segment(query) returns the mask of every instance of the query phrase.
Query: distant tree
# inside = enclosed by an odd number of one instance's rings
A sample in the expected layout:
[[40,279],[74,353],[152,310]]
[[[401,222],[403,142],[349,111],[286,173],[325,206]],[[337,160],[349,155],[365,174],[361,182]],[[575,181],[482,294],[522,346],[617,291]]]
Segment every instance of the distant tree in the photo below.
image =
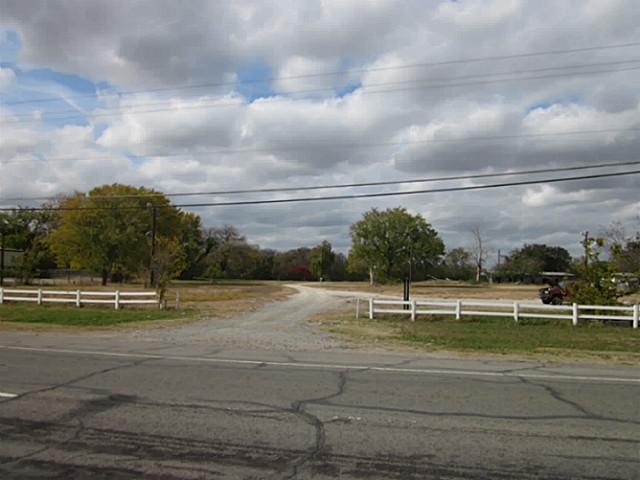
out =
[[469,280],[474,278],[475,268],[473,261],[473,254],[469,251],[461,247],[457,247],[447,252],[443,260],[441,267],[442,270],[441,275],[454,280]]
[[374,208],[364,214],[362,219],[351,226],[351,234],[352,246],[350,254],[353,262],[361,262],[366,265],[369,271],[370,283],[374,282],[375,275],[382,281],[401,278],[411,265],[434,265],[444,252],[444,244],[430,224],[420,215],[412,215],[403,208],[396,208],[380,211]]
[[206,271],[206,275],[211,278],[238,278],[238,255],[241,255],[240,250],[244,251],[247,245],[245,237],[241,235],[235,227],[231,225],[226,225],[222,227],[209,229],[207,236],[209,249],[205,262],[207,266]]
[[307,281],[313,279],[313,274],[309,268],[306,265],[300,264],[287,265],[287,275],[288,279],[293,280],[302,280]]
[[343,281],[347,279],[348,271],[348,259],[343,253],[337,252],[336,254],[330,270],[329,277],[332,281]]
[[609,249],[610,258],[617,272],[626,273],[633,273],[640,274],[640,231],[635,233],[633,236],[628,236],[623,226],[619,222],[615,222],[604,232],[604,237]]
[[481,280],[485,262],[490,250],[489,249],[481,233],[480,227],[475,226],[472,230],[473,243],[471,249],[473,256],[475,268],[475,281],[478,282]]
[[330,279],[332,267],[335,260],[335,254],[332,249],[331,243],[325,240],[319,245],[311,249],[310,256],[311,270],[315,278],[320,279]]
[[549,246],[545,244],[525,244],[522,248],[513,250],[509,255],[505,257],[504,262],[496,269],[496,273],[501,276],[513,279],[520,279],[538,277],[542,271],[565,272],[570,269],[572,259],[570,254],[565,248],[557,246]]
[[[159,255],[161,249],[181,249],[182,213],[171,204],[167,197],[156,191],[150,189],[119,184],[98,186],[86,194],[78,193],[64,198],[60,201],[59,222],[57,227],[51,234],[51,247],[61,263],[67,263],[74,267],[87,269],[100,274],[104,286],[113,275],[123,278],[137,275],[145,276],[154,265],[158,257],[152,263],[151,252],[154,238]],[[170,255],[178,259],[182,255]]]
[[[313,274],[311,270],[311,249],[304,247],[276,253],[273,260],[273,278],[280,280],[296,280],[303,279],[307,280],[313,278]],[[303,276],[299,273],[304,271],[309,273]],[[294,268],[289,268],[293,266]]]

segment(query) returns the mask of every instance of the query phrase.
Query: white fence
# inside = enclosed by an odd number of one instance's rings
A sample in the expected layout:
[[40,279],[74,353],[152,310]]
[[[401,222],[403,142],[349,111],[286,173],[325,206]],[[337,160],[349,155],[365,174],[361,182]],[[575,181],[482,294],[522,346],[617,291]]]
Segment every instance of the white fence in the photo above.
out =
[[458,321],[464,316],[479,316],[508,317],[513,318],[516,323],[521,319],[532,318],[570,320],[575,327],[580,321],[593,320],[601,320],[625,322],[631,323],[634,328],[638,328],[640,317],[640,306],[637,304],[629,306],[614,306],[580,305],[574,303],[570,305],[549,305],[520,302],[465,300],[388,300],[369,298],[369,318],[374,320],[375,314],[403,314],[410,315],[411,320],[415,321],[417,315],[453,315]]
[[113,305],[116,310],[125,305],[159,305],[159,301],[156,292],[150,291],[127,292],[118,290],[114,291],[82,291],[78,290],[72,291],[61,290],[27,289],[16,289],[0,288],[0,304],[7,302],[33,302],[38,304],[49,303],[69,303],[73,304],[77,307],[87,304],[102,304]]

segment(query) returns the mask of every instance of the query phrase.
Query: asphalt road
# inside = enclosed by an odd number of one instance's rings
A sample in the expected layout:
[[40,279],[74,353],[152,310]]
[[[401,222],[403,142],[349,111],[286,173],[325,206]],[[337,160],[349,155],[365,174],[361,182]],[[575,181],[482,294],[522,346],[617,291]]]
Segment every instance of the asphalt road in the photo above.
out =
[[0,343],[0,478],[194,479],[207,478],[276,479],[294,478],[493,479],[638,479],[640,474],[640,368],[636,366],[541,363],[503,359],[351,351],[339,347],[305,351],[217,346],[212,335],[207,342],[134,336],[72,335],[2,331]]

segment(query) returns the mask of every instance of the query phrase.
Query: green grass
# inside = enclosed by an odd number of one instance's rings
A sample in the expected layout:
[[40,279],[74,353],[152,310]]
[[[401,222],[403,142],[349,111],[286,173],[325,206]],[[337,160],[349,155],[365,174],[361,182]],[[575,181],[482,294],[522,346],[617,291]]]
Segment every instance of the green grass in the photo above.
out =
[[608,326],[595,322],[585,323],[575,327],[568,322],[549,320],[522,320],[519,324],[508,318],[492,317],[469,318],[457,321],[449,317],[420,318],[414,323],[403,317],[382,317],[373,321],[362,319],[357,320],[343,312],[323,321],[323,328],[331,332],[341,334],[358,342],[383,343],[390,345],[408,345],[428,350],[446,350],[508,354],[539,354],[578,357],[618,358],[636,362],[640,362],[640,329],[635,330],[625,326]]
[[524,320],[517,324],[512,319],[487,317],[489,318],[462,320],[440,319],[403,323],[400,329],[400,338],[408,341],[432,344],[449,348],[475,350],[484,350],[496,352],[532,352],[548,350],[567,350],[591,352],[623,352],[640,353],[640,336],[637,330],[618,326],[606,326],[593,322],[575,327],[566,322],[538,320]]
[[155,309],[140,309],[128,308],[119,310],[104,308],[78,308],[72,307],[27,305],[21,304],[2,304],[0,308],[0,324],[7,322],[75,326],[107,326],[126,323],[159,320],[179,319],[189,317],[192,313],[188,311],[162,311]]

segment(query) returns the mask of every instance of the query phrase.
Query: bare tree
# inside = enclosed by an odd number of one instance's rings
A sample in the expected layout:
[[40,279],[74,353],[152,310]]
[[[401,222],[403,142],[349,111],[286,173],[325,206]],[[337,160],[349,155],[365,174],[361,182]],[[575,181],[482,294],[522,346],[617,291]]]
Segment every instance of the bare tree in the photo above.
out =
[[473,244],[471,248],[473,255],[474,263],[476,272],[475,273],[475,277],[476,283],[480,281],[484,268],[484,264],[488,255],[490,250],[487,246],[482,236],[480,227],[476,226],[471,231],[473,238]]

